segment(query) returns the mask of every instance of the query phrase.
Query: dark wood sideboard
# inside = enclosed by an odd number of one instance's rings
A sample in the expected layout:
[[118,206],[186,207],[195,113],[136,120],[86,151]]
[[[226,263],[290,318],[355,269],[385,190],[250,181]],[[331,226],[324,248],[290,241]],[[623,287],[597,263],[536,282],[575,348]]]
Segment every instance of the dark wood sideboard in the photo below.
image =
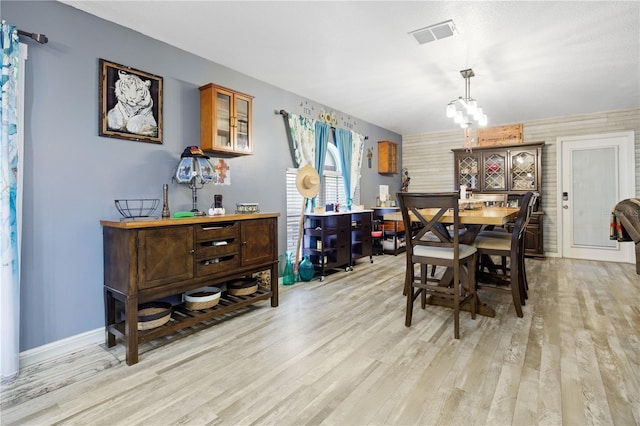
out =
[[[126,361],[129,366],[138,362],[138,345],[211,318],[225,314],[260,301],[270,299],[273,307],[278,306],[277,212],[173,219],[158,219],[131,221],[102,221],[104,254],[104,290],[106,341],[108,347],[114,346],[118,337],[126,346]],[[186,291],[205,286],[218,286],[224,289],[227,281],[248,276],[266,270],[270,271],[270,286],[259,286],[257,293],[246,296],[231,296],[224,292],[217,306],[201,311],[189,311],[180,303],[174,304],[171,320],[156,328],[138,330],[138,304],[165,298],[179,296]]]

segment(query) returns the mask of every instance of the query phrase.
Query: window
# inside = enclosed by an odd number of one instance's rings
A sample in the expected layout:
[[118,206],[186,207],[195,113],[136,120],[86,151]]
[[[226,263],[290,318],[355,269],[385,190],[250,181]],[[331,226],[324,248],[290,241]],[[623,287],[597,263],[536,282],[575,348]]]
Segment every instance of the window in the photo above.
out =
[[[339,151],[334,143],[329,143],[328,145],[321,188],[316,198],[315,207],[323,207],[327,204],[338,203],[342,208],[346,208],[347,202],[347,198],[341,171]],[[297,192],[296,183],[297,168],[289,168],[286,173],[287,213],[286,223],[287,231],[287,251],[291,251],[295,253],[297,247],[298,235],[300,224],[300,215],[302,207],[303,197]],[[360,204],[360,182],[358,181],[355,189],[353,204]]]

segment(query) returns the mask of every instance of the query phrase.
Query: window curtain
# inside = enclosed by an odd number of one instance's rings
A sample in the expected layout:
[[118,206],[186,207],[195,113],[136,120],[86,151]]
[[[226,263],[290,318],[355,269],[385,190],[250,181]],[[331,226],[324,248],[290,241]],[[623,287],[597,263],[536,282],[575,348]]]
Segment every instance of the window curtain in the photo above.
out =
[[[320,185],[322,185],[323,179],[323,174],[328,144],[330,126],[322,121],[315,121],[315,156],[314,167],[318,172],[320,179]],[[315,206],[317,197],[314,197],[311,201],[311,207],[312,211]]]
[[342,174],[348,199],[353,200],[355,195],[357,184],[360,178],[360,173],[361,169],[364,145],[364,136],[353,131],[349,131],[342,129],[335,129],[335,138],[341,157],[341,162]]
[[[19,223],[19,212],[22,186],[19,182],[18,166],[22,148],[21,137],[18,133],[19,127],[19,110],[18,100],[20,63],[20,45],[18,39],[17,29],[3,21],[1,25],[2,70],[1,74],[0,131],[0,255],[1,259],[0,268],[0,368],[3,379],[15,377],[19,371],[19,328],[20,306],[19,251],[20,236]],[[22,58],[26,57],[26,47]]]
[[342,129],[335,129],[334,136],[340,155],[341,168],[347,199],[352,199],[351,182],[352,154],[352,135],[350,131]]
[[[329,133],[329,127],[326,123],[299,115],[289,113],[285,118],[289,128],[290,134],[290,140],[295,162],[298,168],[302,167],[307,164],[311,165],[317,170],[320,177],[320,184],[322,184],[323,173]],[[315,207],[316,197],[307,201],[306,209],[312,209]]]
[[365,139],[363,135],[353,131],[351,131],[352,141],[351,170],[351,178],[352,188],[350,188],[350,192],[349,196],[353,201],[355,198],[356,188],[361,176],[361,170],[363,158],[364,144]]
[[290,141],[292,146],[295,164],[299,168],[307,164],[316,165],[316,139],[315,135],[316,127],[316,120],[295,114],[289,114],[284,117],[288,123],[290,131]]

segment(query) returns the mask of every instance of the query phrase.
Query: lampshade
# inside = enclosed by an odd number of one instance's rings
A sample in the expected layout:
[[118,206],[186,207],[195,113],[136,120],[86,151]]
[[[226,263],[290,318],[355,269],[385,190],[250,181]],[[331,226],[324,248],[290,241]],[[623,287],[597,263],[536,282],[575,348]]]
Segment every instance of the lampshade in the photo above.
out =
[[193,207],[191,211],[198,215],[205,215],[197,209],[197,189],[201,189],[205,184],[213,181],[215,176],[214,172],[214,168],[209,159],[198,147],[187,147],[184,151],[172,178],[179,183],[187,184],[192,190],[192,197]]

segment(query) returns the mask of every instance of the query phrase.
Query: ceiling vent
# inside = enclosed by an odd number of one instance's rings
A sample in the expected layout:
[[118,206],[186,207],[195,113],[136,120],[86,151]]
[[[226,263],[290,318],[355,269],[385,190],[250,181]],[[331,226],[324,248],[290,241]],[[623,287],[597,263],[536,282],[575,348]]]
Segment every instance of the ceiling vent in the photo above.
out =
[[457,32],[455,25],[451,19],[443,22],[409,32],[408,34],[412,35],[416,39],[419,44],[423,44],[449,37],[450,37],[458,33]]

